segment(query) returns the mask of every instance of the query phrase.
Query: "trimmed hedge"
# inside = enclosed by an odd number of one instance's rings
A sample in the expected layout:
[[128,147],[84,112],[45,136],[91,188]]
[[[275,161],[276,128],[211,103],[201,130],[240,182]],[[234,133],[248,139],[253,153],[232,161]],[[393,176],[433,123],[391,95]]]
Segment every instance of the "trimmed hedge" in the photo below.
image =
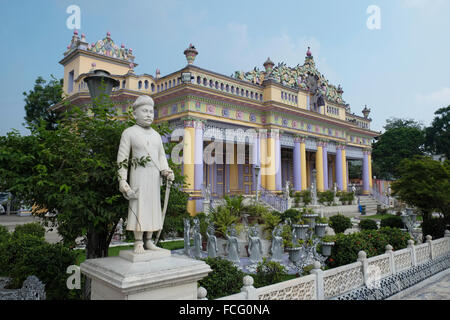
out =
[[426,241],[425,240],[426,235],[431,235],[432,239],[436,239],[444,237],[444,232],[445,234],[446,227],[449,222],[449,219],[443,218],[433,218],[429,219],[424,219],[421,225],[423,237],[423,241]]
[[364,250],[367,254],[367,258],[385,253],[385,248],[388,243],[393,246],[394,250],[402,249],[407,247],[407,242],[410,238],[410,235],[406,232],[404,232],[397,228],[393,228],[385,227],[378,230],[367,230],[356,233],[346,235],[337,233],[335,243],[332,249],[332,253],[328,260],[329,264],[332,268],[356,262],[359,251]]
[[287,275],[286,268],[277,262],[268,260],[267,258],[263,258],[263,261],[258,263],[256,273],[253,277],[254,277],[254,286],[257,288],[265,286],[284,281]]
[[365,219],[360,221],[359,226],[360,230],[377,230],[378,228],[376,221],[369,219]]
[[36,222],[32,223],[29,223],[21,225],[16,226],[14,232],[13,231],[13,236],[19,236],[25,234],[33,235],[39,238],[44,239],[45,235],[45,228],[40,224]]
[[332,216],[329,218],[330,224],[329,224],[336,234],[345,232],[345,230],[352,227],[351,219],[343,215],[339,214],[338,215]]
[[400,229],[404,228],[404,224],[400,216],[394,216],[394,215],[387,218],[381,220],[380,228],[381,227],[401,228]]
[[243,278],[245,275],[241,270],[234,266],[232,262],[219,257],[217,258],[206,258],[204,261],[210,266],[213,271],[208,274],[208,276],[199,281],[199,286],[204,287],[207,291],[207,298],[210,300],[234,294],[239,292],[243,285]]
[[[24,280],[30,275],[34,275],[40,279],[45,285],[46,296],[48,300],[80,299],[80,291],[67,289],[66,282],[69,275],[66,272],[68,266],[76,264],[77,253],[60,244],[51,244],[46,242],[39,228],[35,224],[32,226],[28,226],[17,229],[11,236],[3,237],[3,241],[0,242],[0,275],[12,278],[9,288],[21,288]],[[0,233],[4,234],[4,230]]]

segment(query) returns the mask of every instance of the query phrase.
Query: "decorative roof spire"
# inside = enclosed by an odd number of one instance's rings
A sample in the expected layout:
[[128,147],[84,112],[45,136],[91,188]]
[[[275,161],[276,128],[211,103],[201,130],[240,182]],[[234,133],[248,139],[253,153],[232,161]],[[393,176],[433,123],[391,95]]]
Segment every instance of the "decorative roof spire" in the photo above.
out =
[[270,74],[272,72],[274,65],[275,65],[273,61],[270,60],[270,57],[268,57],[266,61],[265,61],[263,65],[265,69],[267,74]]
[[308,49],[306,53],[307,57],[312,57],[312,54],[310,50],[310,47],[308,47]]
[[195,47],[191,44],[190,44],[188,48],[184,51],[184,56],[185,54],[188,64],[188,65],[192,65],[194,63],[195,59],[198,54],[198,52]]
[[160,77],[160,71],[157,67],[155,74],[156,72],[156,79],[159,79]]
[[368,106],[366,104],[365,107],[362,111],[362,112],[364,116],[364,118],[365,118],[367,119],[371,111],[371,109],[366,107]]

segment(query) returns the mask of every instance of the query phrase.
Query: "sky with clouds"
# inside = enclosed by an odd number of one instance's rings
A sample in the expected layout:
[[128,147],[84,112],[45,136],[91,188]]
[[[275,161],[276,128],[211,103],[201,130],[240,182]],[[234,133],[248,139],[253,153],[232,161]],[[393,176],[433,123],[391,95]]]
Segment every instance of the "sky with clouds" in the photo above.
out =
[[[0,51],[0,136],[15,128],[26,135],[27,131],[22,125],[25,112],[22,92],[32,89],[35,80],[39,75],[49,80],[51,73],[60,79],[63,75],[63,68],[59,63],[73,33],[66,25],[68,5],[78,5],[81,10],[81,33],[85,33],[88,42],[94,42],[104,37],[108,30],[115,42],[133,49],[138,65],[134,72],[153,74],[158,67],[163,75],[180,69],[187,64],[182,51],[192,42],[199,52],[195,65],[229,76],[237,70],[249,71],[255,67],[263,69],[262,64],[269,56],[275,63],[283,62],[292,67],[303,63],[307,47],[310,46],[318,68],[332,84],[343,86],[345,100],[356,114],[360,114],[365,104],[371,108],[372,130],[381,131],[389,117],[412,118],[429,126],[437,109],[450,105],[450,65],[449,60],[450,0],[329,0],[307,1],[300,0],[284,1],[248,0],[208,1],[204,0],[170,1],[60,0],[24,1],[2,0],[0,4],[1,37],[4,48]],[[371,15],[366,9],[373,4],[380,9],[380,29],[370,30],[366,23]]]

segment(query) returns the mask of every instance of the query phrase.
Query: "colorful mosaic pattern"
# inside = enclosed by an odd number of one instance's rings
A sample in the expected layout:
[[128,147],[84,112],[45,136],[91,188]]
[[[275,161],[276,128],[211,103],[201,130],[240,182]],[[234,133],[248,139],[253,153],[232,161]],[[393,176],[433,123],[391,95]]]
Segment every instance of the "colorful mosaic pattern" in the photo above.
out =
[[340,104],[346,104],[342,97],[343,91],[340,86],[337,87],[329,83],[329,82],[316,68],[314,61],[312,57],[306,57],[304,65],[298,65],[294,68],[286,66],[286,64],[282,62],[275,66],[270,74],[267,76],[265,71],[261,71],[255,67],[252,71],[246,72],[240,71],[236,71],[233,76],[234,78],[247,81],[258,84],[261,84],[265,77],[272,79],[284,85],[296,89],[300,88],[308,90],[306,82],[308,74],[314,75],[319,78],[319,85],[321,93],[326,97],[328,101]]

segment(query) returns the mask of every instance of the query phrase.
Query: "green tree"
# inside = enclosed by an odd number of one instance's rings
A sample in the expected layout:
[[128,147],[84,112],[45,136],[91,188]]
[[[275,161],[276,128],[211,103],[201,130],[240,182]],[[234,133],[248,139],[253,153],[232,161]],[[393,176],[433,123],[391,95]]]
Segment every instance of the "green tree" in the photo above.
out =
[[428,152],[429,151],[436,154],[444,154],[448,160],[450,157],[450,105],[445,108],[441,108],[437,110],[434,114],[436,115],[430,127],[425,128],[425,141]]
[[397,196],[403,201],[420,209],[423,215],[424,221],[431,218],[431,212],[436,211],[442,213],[445,217],[449,217],[450,211],[450,160],[443,163],[435,161],[428,157],[422,156],[417,156],[411,159],[404,159],[401,163],[399,167],[400,178],[392,184],[393,194]]
[[[29,136],[20,136],[17,131],[10,132],[7,136],[0,137],[0,183],[3,188],[9,190],[29,205],[34,205],[39,209],[44,209],[56,214],[50,217],[44,217],[45,211],[35,213],[47,221],[47,225],[56,226],[66,245],[73,246],[77,237],[83,236],[87,238],[86,255],[88,259],[107,256],[109,244],[120,218],[126,219],[128,203],[118,189],[116,157],[122,130],[135,123],[131,119],[123,120],[118,117],[115,106],[107,95],[102,95],[94,102],[94,106],[87,111],[71,105],[53,130],[48,130],[45,122],[40,122]],[[169,164],[175,172],[175,188],[184,182],[179,170],[170,159]],[[167,123],[153,127],[162,135],[169,132]],[[171,142],[165,145],[167,153],[174,146]],[[176,206],[171,205],[171,213]]]
[[56,112],[48,111],[49,107],[61,101],[63,97],[63,79],[58,80],[51,74],[51,78],[48,82],[39,76],[35,81],[34,88],[27,93],[23,92],[25,104],[25,109],[26,115],[24,118],[28,126],[33,127],[38,127],[41,121],[46,121],[46,129],[54,129],[59,118],[58,114]]
[[397,119],[393,118],[387,120],[385,127],[385,132],[379,136],[377,140],[373,145],[372,155],[374,164],[373,169],[374,174],[377,178],[388,179],[394,179],[399,177],[398,166],[403,159],[410,158],[416,155],[423,155],[423,148],[425,140],[425,135],[420,123],[410,119]]

